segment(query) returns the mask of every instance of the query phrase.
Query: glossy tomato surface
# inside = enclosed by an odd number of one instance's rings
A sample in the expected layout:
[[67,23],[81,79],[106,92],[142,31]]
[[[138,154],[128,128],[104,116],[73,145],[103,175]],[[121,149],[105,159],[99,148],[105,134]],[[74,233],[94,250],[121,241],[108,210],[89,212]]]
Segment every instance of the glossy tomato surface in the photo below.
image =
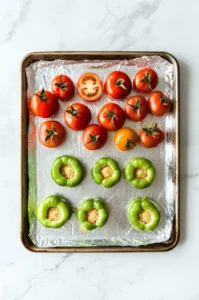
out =
[[128,75],[125,73],[121,71],[113,71],[113,72],[109,74],[105,82],[105,91],[108,96],[115,99],[121,99],[127,96],[130,92],[132,88],[132,84],[130,79]]
[[93,125],[89,125],[84,131],[82,135],[82,141],[84,146],[89,150],[96,150],[100,148],[106,143],[107,139],[107,132],[102,126],[95,124],[91,124]]
[[39,139],[41,143],[45,146],[50,148],[54,148],[58,146],[63,142],[65,135],[65,130],[61,123],[60,123],[56,121],[45,121],[40,125],[39,134]]
[[136,73],[134,79],[133,78],[133,83],[134,89],[140,92],[147,93],[151,92],[158,84],[158,76],[156,72],[153,69],[149,68],[143,68]]
[[117,148],[122,151],[127,151],[133,149],[136,145],[138,141],[138,136],[135,130],[131,128],[120,128],[116,133],[114,137],[114,142]]
[[146,127],[142,127],[142,129],[139,136],[141,146],[145,147],[146,148],[153,148],[157,146],[164,141],[165,135],[163,131],[159,128],[157,127],[157,123],[154,123],[150,126]]
[[149,108],[152,115],[157,116],[162,116],[168,114],[171,108],[171,101],[160,91],[154,91],[149,94],[148,102],[149,104]]
[[62,75],[62,74],[57,76],[52,80],[51,84],[51,88],[54,95],[61,100],[68,100],[72,98],[75,90],[73,81],[66,75]]
[[98,114],[98,120],[99,124],[108,130],[113,131],[113,130],[117,130],[122,127],[125,121],[125,114],[122,108],[118,105],[114,103],[107,103],[109,104],[105,104],[100,110]]
[[88,101],[95,101],[99,99],[102,95],[103,91],[103,84],[100,78],[97,74],[93,73],[84,73],[79,79],[77,85],[77,89],[80,96],[83,100]]
[[89,123],[91,119],[91,112],[89,108],[85,105],[80,103],[74,103],[67,107],[64,113],[64,120],[67,126],[72,129],[75,130],[83,130]]
[[32,111],[35,115],[40,117],[47,118],[51,116],[57,111],[58,107],[58,101],[56,97],[50,92],[43,89],[42,89],[32,96],[30,106]]
[[128,118],[134,121],[139,121],[143,120],[146,116],[149,110],[148,102],[147,101],[144,97],[139,95],[135,95],[127,99],[127,100],[125,103],[124,110]]

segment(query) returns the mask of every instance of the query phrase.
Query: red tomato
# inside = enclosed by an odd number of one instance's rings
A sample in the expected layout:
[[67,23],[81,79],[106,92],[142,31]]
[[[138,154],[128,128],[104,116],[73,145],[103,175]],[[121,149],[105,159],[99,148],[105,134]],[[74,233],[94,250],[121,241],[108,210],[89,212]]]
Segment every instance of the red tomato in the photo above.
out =
[[41,143],[45,146],[50,148],[54,148],[58,146],[63,142],[65,135],[65,130],[63,126],[59,122],[55,121],[45,121],[47,122],[43,122],[40,126],[39,135],[39,139]]
[[64,120],[68,127],[69,127],[74,130],[83,130],[89,123],[91,119],[91,112],[89,108],[83,104],[79,103],[76,103],[72,104],[68,107],[66,109],[64,113]]
[[68,100],[72,98],[75,90],[73,81],[67,76],[65,75],[57,75],[52,81],[51,85],[52,91],[55,96],[61,100]]
[[130,79],[128,75],[126,73],[119,71],[115,71],[111,73],[110,73],[107,78],[105,84],[105,91],[108,96],[115,99],[121,99],[127,96],[130,92],[132,88],[132,84]]
[[170,111],[171,106],[171,102],[170,101],[162,92],[158,91],[154,91],[149,94],[148,102],[149,104],[149,108],[152,114],[153,115],[158,116],[162,116],[166,114]]
[[158,76],[156,72],[153,69],[149,68],[143,68],[136,73],[134,78],[133,80],[134,89],[140,92],[147,93],[151,92],[157,85],[158,83]]
[[47,118],[51,116],[57,111],[58,107],[58,101],[54,95],[50,92],[43,89],[42,89],[32,96],[30,106],[32,111],[35,115],[40,117]]
[[122,127],[125,121],[125,114],[122,108],[118,105],[114,103],[107,103],[109,104],[105,104],[100,110],[98,114],[98,120],[99,124],[108,130],[114,131],[112,130],[117,130]]
[[164,141],[165,135],[163,131],[157,127],[157,123],[153,123],[151,126],[147,127],[142,127],[142,129],[139,136],[141,146],[148,148],[152,148],[158,146],[158,144],[159,144]]
[[81,98],[87,101],[95,101],[99,99],[102,95],[103,91],[103,84],[99,76],[93,73],[84,73],[79,79],[77,85],[77,89],[79,94]]
[[89,150],[95,150],[100,148],[106,143],[107,139],[107,134],[106,130],[102,127],[96,124],[91,124],[93,125],[89,125],[84,131],[82,135],[82,141],[85,147]]
[[148,112],[149,108],[148,107],[148,103],[146,99],[142,96],[136,95],[127,99],[126,104],[125,102],[124,110],[128,118],[133,120],[135,121],[139,121],[143,120],[146,116]]

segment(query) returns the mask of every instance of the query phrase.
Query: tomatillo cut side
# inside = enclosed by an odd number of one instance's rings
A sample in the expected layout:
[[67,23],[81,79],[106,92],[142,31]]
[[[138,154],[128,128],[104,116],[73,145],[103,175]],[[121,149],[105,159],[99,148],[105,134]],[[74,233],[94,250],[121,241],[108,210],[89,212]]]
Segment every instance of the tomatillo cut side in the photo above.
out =
[[104,157],[106,158],[102,158],[95,163],[93,167],[91,172],[93,179],[95,182],[95,183],[103,186],[108,188],[113,186],[114,185],[119,181],[121,177],[121,172],[118,163],[114,160],[110,158],[106,157],[108,158]]
[[105,224],[108,218],[108,213],[103,202],[98,199],[93,198],[86,200],[81,203],[76,212],[76,217],[80,225],[83,230],[88,231],[95,229],[99,227],[103,227]]
[[146,198],[136,198],[136,199],[132,201],[128,208],[128,212],[127,213],[129,221],[133,227],[139,230],[144,231],[153,231],[158,225],[160,221],[161,215],[159,210],[157,207],[150,199]]
[[129,162],[125,165],[124,170],[124,175],[126,180],[130,182],[133,187],[139,189],[143,189],[151,185],[156,175],[156,171],[152,164],[150,160],[143,158],[135,157]]
[[51,175],[53,179],[58,185],[63,186],[74,187],[76,186],[83,180],[85,173],[84,169],[81,163],[75,158],[71,156],[63,155],[63,156],[56,158],[53,164],[51,171]]
[[58,196],[54,195],[50,195],[44,199],[40,202],[37,208],[37,218],[43,226],[50,228],[58,228],[65,224],[65,222],[69,220],[71,216],[72,212],[72,210],[70,204]]

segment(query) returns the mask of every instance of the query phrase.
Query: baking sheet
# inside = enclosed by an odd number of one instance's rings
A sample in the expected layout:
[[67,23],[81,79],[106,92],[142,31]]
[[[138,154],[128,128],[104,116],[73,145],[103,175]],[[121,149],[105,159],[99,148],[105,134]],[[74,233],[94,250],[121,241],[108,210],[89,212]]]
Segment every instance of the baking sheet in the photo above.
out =
[[[167,241],[170,237],[174,212],[173,185],[172,177],[173,171],[171,130],[172,132],[172,114],[162,118],[156,118],[149,115],[144,121],[144,125],[157,120],[160,127],[166,131],[166,142],[154,149],[145,149],[137,145],[135,149],[125,152],[117,151],[113,143],[113,132],[108,133],[109,139],[103,148],[96,151],[88,151],[82,146],[81,139],[82,132],[74,132],[68,128],[66,141],[62,146],[52,149],[45,148],[39,143],[37,134],[39,125],[45,120],[30,115],[28,158],[29,168],[29,207],[30,237],[34,244],[40,247],[73,246],[102,246],[109,245],[136,246]],[[121,70],[125,72],[132,78],[139,68],[149,66],[157,71],[160,81],[157,87],[172,99],[173,93],[173,65],[163,58],[155,56],[137,58],[132,60],[112,61],[66,61],[61,60],[51,61],[39,61],[30,65],[26,70],[28,85],[27,95],[29,99],[33,93],[42,88],[49,89],[52,78],[61,73],[69,75],[76,84],[79,76],[85,72],[90,71],[97,73],[104,81],[107,75],[114,70]],[[60,229],[51,229],[43,227],[35,218],[35,207],[42,199],[51,194],[58,194],[69,200],[73,207],[77,207],[82,200],[92,197],[102,198],[106,202],[109,212],[109,220],[103,228],[88,232],[82,232],[74,216]],[[136,156],[151,159],[157,171],[157,177],[151,186],[143,190],[136,190],[122,177],[119,183],[108,190],[95,184],[91,177],[90,171],[94,162],[104,156],[109,156],[117,160],[122,170],[126,161]],[[132,228],[127,219],[126,212],[129,201],[136,196],[147,196],[154,200],[160,208],[162,217],[159,227],[153,232],[141,232]],[[53,162],[56,157],[65,154],[76,156],[85,165],[87,172],[85,179],[79,186],[72,188],[57,186],[51,178],[50,171]],[[108,102],[116,102],[123,107],[125,101],[111,100],[105,95],[97,102],[88,104],[92,114],[91,123],[97,123],[96,116],[101,106]],[[60,102],[60,110],[52,119],[59,121],[64,125],[63,114],[65,107],[76,101],[86,103],[76,94],[72,101]],[[141,124],[127,120],[124,126],[133,128],[139,132]],[[133,90],[129,96],[136,94]]]

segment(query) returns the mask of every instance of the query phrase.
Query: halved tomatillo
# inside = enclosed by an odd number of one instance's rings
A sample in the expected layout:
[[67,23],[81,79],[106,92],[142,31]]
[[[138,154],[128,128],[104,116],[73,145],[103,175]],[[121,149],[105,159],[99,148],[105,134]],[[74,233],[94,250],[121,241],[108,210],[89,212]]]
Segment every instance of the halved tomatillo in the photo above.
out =
[[53,179],[58,185],[72,187],[76,186],[83,180],[85,173],[84,169],[81,163],[75,158],[71,156],[63,155],[63,156],[56,158],[53,164],[51,171],[51,175]]
[[124,170],[124,175],[126,180],[130,182],[133,187],[139,189],[143,189],[151,185],[156,175],[156,171],[151,162],[148,159],[136,157],[129,162],[125,165]]
[[72,212],[71,205],[58,196],[52,195],[50,195],[44,199],[40,202],[37,208],[37,217],[41,224],[46,227],[51,228],[58,228],[62,226],[66,221],[70,219]]
[[102,158],[95,163],[93,167],[91,172],[93,179],[94,180],[96,184],[100,184],[104,186],[105,187],[111,187],[117,183],[120,179],[121,176],[121,172],[118,163],[114,160],[113,159],[106,157],[108,158]]
[[83,230],[88,231],[95,229],[99,227],[103,227],[105,224],[108,218],[108,213],[103,202],[98,199],[93,198],[86,200],[81,203],[76,212],[76,217],[80,225]]
[[128,212],[127,213],[129,221],[133,227],[134,227],[139,230],[153,231],[158,225],[160,221],[161,215],[159,210],[155,204],[148,198],[135,198],[130,204],[128,208]]

